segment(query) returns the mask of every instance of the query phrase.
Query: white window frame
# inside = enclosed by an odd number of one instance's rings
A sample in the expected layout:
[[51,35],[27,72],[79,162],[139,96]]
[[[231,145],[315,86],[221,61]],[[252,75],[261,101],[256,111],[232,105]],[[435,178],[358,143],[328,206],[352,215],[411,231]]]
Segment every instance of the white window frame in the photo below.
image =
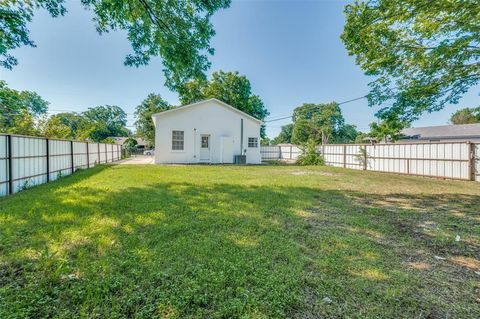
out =
[[[174,152],[184,152],[185,150],[185,130],[177,129],[172,129],[171,134],[171,151]],[[174,132],[183,132],[183,139],[181,140],[178,139],[174,140]],[[174,142],[181,142],[179,141],[183,142],[183,146],[182,149],[174,149],[174,145],[173,147]]]
[[[247,144],[249,149],[250,148],[258,148],[258,137],[248,137]],[[251,140],[251,139],[253,139],[252,143]],[[250,146],[253,145],[255,146]]]

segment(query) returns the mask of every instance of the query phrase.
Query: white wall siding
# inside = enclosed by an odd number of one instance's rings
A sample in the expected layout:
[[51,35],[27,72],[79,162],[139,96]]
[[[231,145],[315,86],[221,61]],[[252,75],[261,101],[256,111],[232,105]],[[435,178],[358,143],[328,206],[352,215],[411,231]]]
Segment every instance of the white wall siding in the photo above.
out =
[[[208,101],[193,107],[187,108],[168,113],[163,114],[155,118],[156,133],[155,144],[155,163],[199,163],[203,162],[214,163],[229,163],[233,162],[233,156],[241,154],[241,123],[243,119],[243,148],[246,152],[247,163],[254,164],[261,163],[260,144],[260,123],[235,111],[230,110],[221,104],[214,101]],[[200,157],[201,134],[210,135],[210,159],[202,161]],[[172,150],[172,131],[177,130],[184,132],[184,150]],[[233,154],[231,159],[224,159],[222,143],[226,141],[233,144],[228,146],[233,148]],[[256,148],[249,148],[248,141],[249,137],[257,138],[258,144]]]

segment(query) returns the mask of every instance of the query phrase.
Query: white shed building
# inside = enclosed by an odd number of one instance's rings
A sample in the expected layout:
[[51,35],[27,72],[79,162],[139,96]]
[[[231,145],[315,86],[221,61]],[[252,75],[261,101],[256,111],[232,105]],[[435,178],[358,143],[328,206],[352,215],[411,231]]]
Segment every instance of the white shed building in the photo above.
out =
[[260,131],[261,121],[217,99],[214,98],[179,107],[152,115],[155,127],[155,163],[234,163],[237,155],[246,155],[246,164],[257,164],[261,163],[260,144]]

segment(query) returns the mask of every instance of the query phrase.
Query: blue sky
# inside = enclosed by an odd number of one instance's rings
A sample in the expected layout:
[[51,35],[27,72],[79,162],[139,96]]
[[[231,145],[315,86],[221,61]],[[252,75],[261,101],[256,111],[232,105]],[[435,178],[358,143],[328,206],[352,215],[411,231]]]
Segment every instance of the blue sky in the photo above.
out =
[[[346,1],[233,1],[230,8],[217,12],[212,19],[217,33],[211,42],[217,53],[211,58],[212,70],[238,71],[250,79],[254,93],[260,95],[270,112],[271,118],[291,115],[292,110],[303,103],[340,102],[367,94],[369,79],[348,55],[339,37],[344,23],[343,8]],[[82,111],[94,106],[108,104],[119,105],[128,113],[129,125],[133,125],[133,114],[135,107],[151,92],[160,94],[172,104],[178,104],[178,96],[164,87],[161,60],[155,59],[146,67],[135,68],[122,65],[125,55],[130,52],[130,45],[124,32],[113,32],[99,36],[95,30],[91,12],[84,10],[78,1],[67,1],[67,16],[54,19],[44,12],[39,11],[30,25],[31,37],[37,44],[36,48],[24,47],[13,51],[20,63],[11,71],[0,68],[0,78],[16,89],[36,91],[49,102],[52,110]],[[479,105],[478,88],[472,89],[456,106],[451,106],[440,112],[425,115],[413,125],[418,126],[446,124],[451,113],[458,108]],[[374,121],[375,110],[368,107],[365,100],[342,105],[342,110],[346,121],[356,125],[361,130],[367,130],[370,122]],[[267,133],[271,138],[278,134],[281,125],[290,122],[285,120],[271,123],[267,126]]]

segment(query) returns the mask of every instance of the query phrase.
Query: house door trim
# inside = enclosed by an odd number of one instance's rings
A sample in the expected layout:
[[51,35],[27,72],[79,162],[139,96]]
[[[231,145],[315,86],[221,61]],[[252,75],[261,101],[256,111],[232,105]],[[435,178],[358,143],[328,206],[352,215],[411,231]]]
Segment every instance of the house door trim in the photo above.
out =
[[200,149],[199,160],[208,162],[211,161],[211,135],[209,134],[200,134]]

